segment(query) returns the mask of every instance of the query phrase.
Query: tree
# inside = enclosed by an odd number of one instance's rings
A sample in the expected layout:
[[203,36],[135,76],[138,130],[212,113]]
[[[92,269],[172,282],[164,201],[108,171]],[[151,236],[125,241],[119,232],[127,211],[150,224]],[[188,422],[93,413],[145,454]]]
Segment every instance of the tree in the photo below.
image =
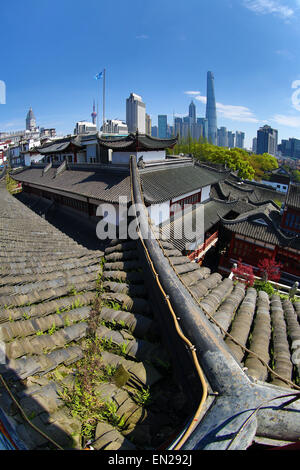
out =
[[272,281],[277,282],[280,280],[281,274],[280,270],[283,266],[279,263],[276,263],[275,259],[270,257],[269,258],[265,258],[258,263],[259,273],[260,277],[262,278],[264,282]]

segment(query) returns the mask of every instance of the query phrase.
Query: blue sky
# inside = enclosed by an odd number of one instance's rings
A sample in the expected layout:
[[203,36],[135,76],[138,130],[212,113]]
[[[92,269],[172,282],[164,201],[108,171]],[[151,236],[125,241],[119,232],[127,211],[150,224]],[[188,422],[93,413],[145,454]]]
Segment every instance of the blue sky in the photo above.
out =
[[[32,106],[39,126],[57,128],[58,133],[71,133],[77,120],[90,120],[93,98],[97,99],[97,81],[93,78],[96,73],[106,68],[106,117],[125,119],[126,99],[132,91],[141,95],[154,125],[158,114],[167,114],[172,125],[173,115],[186,115],[191,98],[196,103],[198,117],[205,115],[206,74],[209,69],[214,72],[219,126],[225,126],[230,130],[243,130],[246,134],[246,145],[250,146],[258,127],[266,123],[278,129],[280,138],[300,137],[300,0],[156,0],[146,2],[135,0],[109,2],[101,0],[26,0],[1,3],[1,28],[0,32],[1,58],[0,79],[6,83],[6,104],[0,104],[0,131],[24,129],[27,110]],[[100,121],[102,118],[102,96],[99,100]]]

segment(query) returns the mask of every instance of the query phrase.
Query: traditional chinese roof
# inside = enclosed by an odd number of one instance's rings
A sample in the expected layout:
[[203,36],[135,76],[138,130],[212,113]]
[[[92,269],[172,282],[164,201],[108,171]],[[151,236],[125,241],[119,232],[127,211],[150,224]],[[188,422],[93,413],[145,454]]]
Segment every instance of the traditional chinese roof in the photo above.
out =
[[[212,199],[202,204],[198,204],[189,210],[183,213],[181,218],[181,211],[170,220],[160,225],[160,232],[165,239],[169,241],[180,251],[187,250],[195,250],[204,240],[199,241],[199,233],[195,233],[196,222],[198,217],[199,223],[203,221],[203,235],[219,223],[222,217],[226,217],[231,213],[235,213],[236,216],[253,209],[255,206],[249,203],[242,201],[227,201]],[[199,218],[203,216],[203,220]]]
[[289,207],[300,210],[300,185],[294,184],[290,184],[288,192],[286,198],[286,205]]
[[157,203],[166,201],[204,187],[210,185],[212,185],[224,179],[224,173],[215,170],[190,163],[172,165],[158,166],[155,169],[150,167],[140,171],[143,193],[146,203]]
[[[43,188],[68,192],[109,202],[118,202],[119,196],[126,196],[130,201],[130,181],[128,168],[122,168],[122,172],[117,166],[106,167],[99,165],[92,166],[87,164],[83,169],[74,165],[67,165],[67,169],[61,175],[56,175],[56,168],[52,168],[44,174],[43,168],[31,167],[14,174],[14,178],[18,181],[37,185]],[[145,202],[149,204],[159,203],[215,183],[224,178],[224,174],[215,170],[184,162],[178,161],[152,167],[148,167],[140,171]]]
[[79,139],[77,138],[66,138],[62,139],[56,140],[50,143],[48,143],[41,147],[39,147],[39,153],[43,155],[59,153],[67,153],[68,151],[72,152],[75,150],[79,151],[83,149]]
[[56,175],[57,169],[53,167],[44,174],[43,167],[37,168],[31,167],[15,174],[14,177],[17,181],[37,185],[43,189],[63,191],[68,195],[69,192],[74,195],[90,197],[102,201],[114,203],[119,202],[119,196],[126,196],[130,201],[130,178],[127,170],[122,172],[106,170],[100,167],[93,170],[86,165],[86,170],[75,169],[77,170],[66,169],[63,173]]
[[[105,250],[105,261],[103,251],[88,250],[58,230],[7,192],[2,184],[0,190],[0,222],[1,268],[0,291],[0,340],[5,346],[6,362],[1,359],[0,372],[13,391],[13,395],[36,428],[32,428],[14,406],[11,398],[0,382],[0,408],[9,418],[19,439],[27,449],[84,448],[87,440],[81,440],[81,431],[86,422],[81,416],[72,413],[63,397],[64,393],[76,393],[77,379],[82,371],[85,356],[89,368],[93,357],[89,351],[92,337],[98,343],[97,376],[92,393],[100,395],[103,402],[116,407],[116,415],[123,419],[124,428],[122,432],[104,417],[98,420],[92,448],[112,450],[120,449],[153,448],[166,440],[174,429],[185,420],[185,397],[161,364],[169,364],[169,357],[162,345],[147,293],[137,247],[135,241],[125,242],[114,241]],[[152,411],[147,410],[133,399],[141,386],[146,390],[151,386],[162,392],[153,397],[156,404]],[[108,369],[114,372],[107,376]],[[109,378],[117,371],[114,379]]]
[[134,134],[130,133],[129,135],[124,137],[118,138],[109,139],[99,138],[99,142],[100,146],[105,147],[111,149],[115,151],[124,151],[129,152],[157,150],[163,150],[168,148],[172,148],[177,142],[177,138],[165,139],[161,139],[157,138],[144,134]]
[[274,203],[267,203],[256,206],[256,208],[252,210],[240,215],[233,220],[227,220],[221,217],[221,221],[224,227],[233,232],[270,244],[293,248],[299,250],[300,248],[300,237],[296,235],[296,236],[287,235],[280,227],[281,216],[279,210]]

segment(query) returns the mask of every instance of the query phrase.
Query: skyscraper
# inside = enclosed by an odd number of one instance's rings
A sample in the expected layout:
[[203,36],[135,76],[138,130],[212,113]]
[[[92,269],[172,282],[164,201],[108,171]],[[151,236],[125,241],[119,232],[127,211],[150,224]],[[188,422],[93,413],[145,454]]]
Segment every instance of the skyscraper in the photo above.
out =
[[177,134],[180,138],[182,135],[182,123],[183,121],[181,117],[175,117],[174,120],[174,135],[177,136]]
[[128,127],[128,133],[134,133],[137,131],[142,134],[145,134],[146,112],[145,113],[146,105],[142,101],[142,97],[136,94],[131,93],[129,98],[126,101],[126,123]]
[[244,145],[245,133],[244,133],[240,131],[236,131],[236,138],[235,147],[243,149],[244,147]]
[[189,115],[191,124],[195,124],[196,122],[196,107],[193,101],[192,100],[189,106]]
[[218,142],[218,146],[224,147],[228,147],[228,132],[226,127],[221,127],[221,128],[217,130]]
[[32,109],[31,106],[27,114],[26,121],[26,130],[31,131],[33,131],[36,127],[36,120]]
[[167,130],[168,126],[167,121],[167,115],[158,115],[158,137],[162,139],[166,139],[167,137]]
[[197,123],[201,125],[203,129],[202,134],[203,138],[207,140],[208,140],[208,120],[205,118],[197,118]]
[[266,125],[262,127],[257,131],[257,154],[269,153],[270,154],[274,156],[276,156],[278,140],[278,131],[274,129],[267,125]]
[[230,148],[234,148],[235,146],[235,135],[232,131],[228,131],[228,147]]
[[213,73],[209,71],[207,74],[207,96],[206,113],[206,117],[208,120],[208,141],[213,144],[217,146],[217,119],[216,106],[214,86],[214,77]]

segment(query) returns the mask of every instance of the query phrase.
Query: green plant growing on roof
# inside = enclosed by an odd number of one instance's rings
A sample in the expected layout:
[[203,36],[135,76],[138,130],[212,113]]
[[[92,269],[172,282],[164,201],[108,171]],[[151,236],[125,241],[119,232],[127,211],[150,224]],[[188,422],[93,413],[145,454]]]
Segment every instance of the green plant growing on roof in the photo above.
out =
[[132,396],[132,397],[137,404],[144,407],[148,407],[152,402],[152,398],[150,392],[150,387],[144,388],[145,387],[141,387],[141,389],[136,389]]
[[39,336],[46,334],[41,330],[37,330],[39,331],[36,331],[36,335]]
[[48,331],[49,336],[50,335],[53,335],[57,329],[56,324],[55,326],[55,322],[54,321],[51,327]]
[[119,346],[121,355],[126,356],[127,354],[129,343],[130,342],[126,341],[122,343]]
[[104,368],[104,371],[107,376],[111,377],[115,374],[117,367],[115,365],[107,364],[106,364]]

